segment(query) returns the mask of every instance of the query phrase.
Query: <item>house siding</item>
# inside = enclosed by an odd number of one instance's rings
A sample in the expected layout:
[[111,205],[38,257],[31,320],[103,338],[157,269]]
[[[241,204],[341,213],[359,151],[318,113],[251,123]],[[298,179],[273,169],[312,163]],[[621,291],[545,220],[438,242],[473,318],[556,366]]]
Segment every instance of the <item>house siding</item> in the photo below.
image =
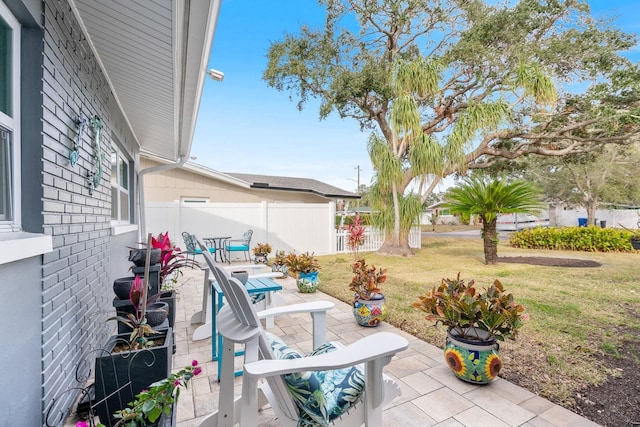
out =
[[[327,198],[310,193],[304,193],[291,191],[271,190],[263,190],[252,188],[244,188],[193,172],[183,169],[170,169],[150,174],[145,176],[145,202],[172,202],[183,197],[202,198],[209,198],[210,202],[225,203],[258,203],[264,201],[268,202],[309,203],[328,203]],[[143,168],[156,166],[160,164],[144,158],[141,162]]]
[[[81,361],[86,360],[88,369],[93,367],[90,351],[101,347],[116,326],[106,318],[113,314],[111,282],[117,273],[111,270],[111,258],[115,253],[125,257],[126,246],[115,249],[111,246],[116,240],[119,245],[126,239],[129,245],[135,242],[135,236],[111,237],[111,222],[110,157],[113,134],[125,144],[121,148],[133,158],[133,138],[115,101],[105,78],[67,1],[43,2],[44,12],[44,26],[42,54],[42,120],[40,140],[33,146],[41,150],[39,175],[32,169],[29,173],[41,176],[40,200],[42,233],[53,236],[53,251],[42,256],[41,277],[41,410],[43,415],[55,399],[65,408],[76,396],[64,391],[75,385],[76,369]],[[100,184],[90,195],[86,177],[92,167],[94,154],[93,129],[87,124],[81,140],[79,162],[72,167],[68,159],[76,133],[75,121],[80,113],[89,118],[97,114],[103,122],[101,145],[103,170]]]

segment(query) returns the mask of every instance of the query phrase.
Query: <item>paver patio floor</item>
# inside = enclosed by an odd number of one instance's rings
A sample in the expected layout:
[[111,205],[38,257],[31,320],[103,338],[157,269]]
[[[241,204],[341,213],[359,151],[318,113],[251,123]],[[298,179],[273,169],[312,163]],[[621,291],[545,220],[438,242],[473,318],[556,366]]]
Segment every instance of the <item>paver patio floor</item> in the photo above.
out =
[[[585,427],[598,425],[586,419],[503,379],[499,379],[488,385],[480,386],[463,382],[454,377],[445,364],[441,349],[418,339],[385,323],[375,328],[360,327],[355,322],[349,305],[320,292],[304,294],[298,292],[293,279],[277,279],[283,286],[281,293],[287,304],[323,299],[333,301],[337,307],[328,312],[328,339],[348,344],[364,336],[382,331],[390,331],[404,336],[409,342],[409,348],[395,357],[385,370],[401,387],[402,395],[391,402],[383,412],[383,425],[454,427],[458,426],[479,427],[519,426],[536,427],[556,426],[561,427]],[[219,385],[217,378],[217,363],[211,360],[211,338],[195,342],[190,338],[197,326],[190,323],[191,315],[201,309],[204,272],[198,269],[185,271],[185,283],[179,290],[176,330],[177,350],[174,356],[174,368],[181,368],[197,358],[203,368],[203,374],[193,379],[191,387],[180,394],[177,417],[179,427],[198,426],[202,419],[217,408]],[[312,351],[311,323],[308,314],[277,317],[274,327],[269,330],[303,352]],[[269,408],[262,410],[259,416],[260,426],[279,426],[273,410]],[[235,379],[236,396],[240,394],[241,377]],[[236,361],[238,368],[242,360],[239,356]]]

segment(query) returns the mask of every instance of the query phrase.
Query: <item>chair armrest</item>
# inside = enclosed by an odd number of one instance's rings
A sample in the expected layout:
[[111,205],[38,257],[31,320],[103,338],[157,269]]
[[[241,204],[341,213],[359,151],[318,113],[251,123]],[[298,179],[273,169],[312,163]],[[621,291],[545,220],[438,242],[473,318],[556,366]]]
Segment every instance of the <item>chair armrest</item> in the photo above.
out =
[[296,359],[278,360],[261,360],[244,364],[244,372],[254,377],[267,377],[311,370],[333,370],[365,363],[384,358],[389,359],[397,353],[408,348],[408,341],[403,336],[388,332],[381,332],[363,338],[350,345],[331,352],[315,356]]
[[287,306],[276,307],[257,312],[259,319],[263,319],[280,315],[286,315],[300,313],[310,313],[325,312],[335,307],[335,303],[328,301],[313,301],[313,302],[285,305]]
[[335,307],[335,303],[328,301],[314,301],[312,302],[288,305],[276,307],[261,311],[257,313],[259,319],[265,319],[285,314],[310,313],[312,320],[312,330],[313,348],[317,348],[326,341],[326,311]]

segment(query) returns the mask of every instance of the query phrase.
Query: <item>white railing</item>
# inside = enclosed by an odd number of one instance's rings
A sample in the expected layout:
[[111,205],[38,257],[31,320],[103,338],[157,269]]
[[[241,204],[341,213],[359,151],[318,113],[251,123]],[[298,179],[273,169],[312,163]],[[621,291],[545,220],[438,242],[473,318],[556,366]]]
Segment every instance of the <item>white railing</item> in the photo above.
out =
[[[365,228],[365,239],[364,244],[359,249],[359,251],[368,252],[377,251],[384,242],[385,238],[384,232],[371,228]],[[348,233],[347,229],[338,229],[336,232],[336,253],[345,253],[350,252],[346,244]],[[421,229],[418,227],[413,227],[410,232],[409,237],[409,247],[414,248],[421,248]]]

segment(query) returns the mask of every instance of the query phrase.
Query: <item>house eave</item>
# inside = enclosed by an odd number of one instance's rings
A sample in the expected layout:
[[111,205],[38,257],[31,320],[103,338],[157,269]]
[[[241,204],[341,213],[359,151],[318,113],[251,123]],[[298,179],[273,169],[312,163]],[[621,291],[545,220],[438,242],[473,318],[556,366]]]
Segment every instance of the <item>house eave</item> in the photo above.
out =
[[131,2],[127,0],[111,0],[107,2],[98,2],[94,0],[70,0],[71,7],[103,73],[110,90],[130,129],[141,152],[174,162],[190,154],[214,34],[220,7],[221,0],[157,0],[153,2]]

